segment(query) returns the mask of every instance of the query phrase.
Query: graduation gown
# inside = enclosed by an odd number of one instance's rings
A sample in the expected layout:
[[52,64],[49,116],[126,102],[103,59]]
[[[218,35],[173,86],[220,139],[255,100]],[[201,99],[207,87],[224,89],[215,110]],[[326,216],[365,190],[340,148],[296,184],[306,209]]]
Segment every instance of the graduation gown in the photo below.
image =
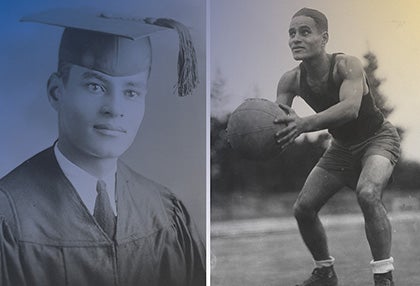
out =
[[116,187],[118,217],[115,239],[110,239],[100,227],[82,202],[78,194],[62,172],[54,156],[53,148],[48,148],[22,164],[0,180],[0,285],[5,286],[58,286],[62,285],[93,286],[128,286],[132,285],[159,286],[194,286],[205,285],[204,248],[196,229],[182,203],[164,187],[134,172],[123,163],[118,161]]

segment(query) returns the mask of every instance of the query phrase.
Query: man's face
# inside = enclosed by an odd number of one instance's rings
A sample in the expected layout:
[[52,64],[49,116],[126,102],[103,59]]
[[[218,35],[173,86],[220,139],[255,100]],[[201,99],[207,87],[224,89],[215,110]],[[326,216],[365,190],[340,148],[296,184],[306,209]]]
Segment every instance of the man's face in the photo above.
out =
[[92,156],[98,158],[117,158],[132,144],[143,118],[144,114],[150,63],[142,72],[128,76],[110,76],[100,72],[76,65],[72,65],[67,82],[61,86],[54,108],[58,111],[59,122],[59,147],[66,155],[72,157],[87,158]]
[[292,18],[289,29],[289,46],[291,49],[294,60],[303,60],[311,58],[320,54],[324,52],[324,48],[328,38],[327,32],[320,32],[317,27],[316,22],[312,18],[305,16],[297,16]]

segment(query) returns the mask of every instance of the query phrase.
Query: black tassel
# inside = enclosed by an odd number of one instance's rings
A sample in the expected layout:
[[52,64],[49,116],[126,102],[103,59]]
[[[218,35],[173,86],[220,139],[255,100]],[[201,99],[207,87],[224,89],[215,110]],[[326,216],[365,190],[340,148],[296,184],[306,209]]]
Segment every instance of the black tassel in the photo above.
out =
[[150,18],[146,18],[144,21],[149,24],[151,24],[173,29],[177,31],[179,38],[178,70],[178,83],[176,86],[179,96],[185,96],[190,95],[199,82],[197,72],[197,63],[196,54],[194,46],[192,42],[191,36],[187,27],[181,23],[169,18],[160,18],[154,19]]

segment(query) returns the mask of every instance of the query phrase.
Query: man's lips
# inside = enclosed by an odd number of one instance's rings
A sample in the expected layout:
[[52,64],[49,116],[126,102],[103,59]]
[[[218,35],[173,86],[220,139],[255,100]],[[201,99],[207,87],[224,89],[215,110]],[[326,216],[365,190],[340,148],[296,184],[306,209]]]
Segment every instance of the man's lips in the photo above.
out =
[[94,129],[103,134],[108,135],[118,135],[122,133],[127,133],[127,132],[124,128],[110,124],[96,124],[92,127],[94,127]]
[[305,47],[295,46],[297,47],[293,47],[292,50],[293,51],[297,51],[305,49],[303,48]]

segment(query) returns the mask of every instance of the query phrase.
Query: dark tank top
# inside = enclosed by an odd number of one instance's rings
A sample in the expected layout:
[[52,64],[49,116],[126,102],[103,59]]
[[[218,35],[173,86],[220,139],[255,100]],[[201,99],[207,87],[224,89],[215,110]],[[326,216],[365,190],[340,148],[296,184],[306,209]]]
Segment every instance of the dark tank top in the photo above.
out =
[[[384,118],[381,112],[376,106],[372,95],[369,88],[369,92],[362,97],[359,113],[357,118],[337,127],[331,128],[328,130],[331,135],[341,143],[346,144],[356,144],[363,141],[375,133],[380,127],[384,121]],[[309,86],[306,79],[306,71],[302,63],[300,65],[300,90],[299,96],[304,99],[307,104],[317,113],[327,109],[339,102],[339,92],[341,83],[335,83],[333,77],[333,72],[336,60],[336,54],[332,55],[327,85],[327,91],[323,94],[313,92]],[[369,84],[366,79],[368,86],[369,87]]]

